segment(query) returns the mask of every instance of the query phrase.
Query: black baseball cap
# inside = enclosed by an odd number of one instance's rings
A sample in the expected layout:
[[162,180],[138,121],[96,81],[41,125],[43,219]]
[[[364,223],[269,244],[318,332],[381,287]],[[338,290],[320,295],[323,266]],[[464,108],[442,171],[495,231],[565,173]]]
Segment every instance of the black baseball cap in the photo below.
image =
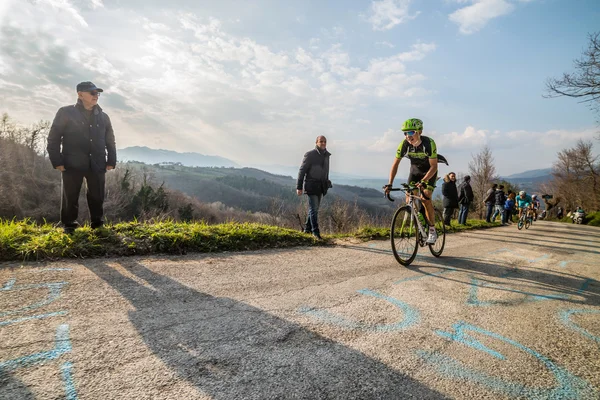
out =
[[99,88],[93,83],[89,81],[85,81],[87,82],[82,82],[77,85],[76,90],[78,92],[89,92],[94,91],[103,92],[103,89]]

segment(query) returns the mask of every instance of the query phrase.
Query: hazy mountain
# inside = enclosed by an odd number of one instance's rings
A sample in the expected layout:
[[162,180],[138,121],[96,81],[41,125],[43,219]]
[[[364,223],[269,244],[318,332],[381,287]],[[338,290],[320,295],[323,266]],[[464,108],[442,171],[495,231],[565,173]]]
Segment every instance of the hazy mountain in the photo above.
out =
[[160,149],[151,149],[147,147],[134,146],[118,150],[118,159],[121,161],[139,161],[147,164],[168,163],[181,163],[182,165],[194,167],[239,167],[238,164],[228,159],[218,156],[211,156],[193,152],[181,153]]
[[530,170],[515,174],[513,174],[503,178],[508,180],[515,179],[541,178],[542,177],[551,176],[552,170],[552,168],[545,168],[547,169],[542,169]]

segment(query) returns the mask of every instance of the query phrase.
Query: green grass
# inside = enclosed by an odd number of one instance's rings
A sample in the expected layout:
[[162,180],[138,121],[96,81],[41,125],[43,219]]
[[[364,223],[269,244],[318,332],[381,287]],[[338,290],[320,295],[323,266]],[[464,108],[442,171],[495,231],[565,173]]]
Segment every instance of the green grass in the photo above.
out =
[[[383,228],[371,227],[363,227],[350,234],[340,235],[334,235],[334,237],[342,238],[349,237],[353,237],[364,240],[387,240],[390,236],[390,227]],[[482,229],[501,226],[501,222],[488,223],[482,220],[467,220],[467,225],[459,225],[453,220],[451,227],[446,227],[446,232],[447,234],[469,230],[478,229]]]
[[176,254],[184,254],[189,251],[206,253],[212,252],[252,250],[319,244],[312,236],[294,230],[258,224],[244,224],[232,223],[216,225],[208,225],[201,223],[160,222],[151,224],[130,222],[111,225],[95,230],[86,226],[76,230],[74,234],[68,236],[60,229],[48,224],[38,225],[29,221],[0,221],[0,260],[39,260],[65,258],[83,258],[108,256],[140,255],[161,253]]
[[[62,258],[85,258],[111,256],[144,255],[164,253],[169,254],[184,254],[188,252],[198,252],[202,253],[251,250],[325,244],[329,243],[328,239],[354,237],[362,240],[389,239],[389,228],[364,227],[350,234],[327,235],[325,242],[316,241],[312,236],[295,230],[266,225],[245,223],[231,223],[215,225],[209,225],[202,223],[186,223],[169,221],[152,223],[140,223],[134,222],[120,223],[93,230],[88,225],[78,229],[71,235],[65,234],[62,229],[49,224],[39,225],[29,220],[13,221],[0,220],[0,261],[52,260]],[[497,223],[489,224],[479,220],[469,220],[466,226],[453,225],[447,232],[451,233],[465,230],[487,228],[501,225]]]

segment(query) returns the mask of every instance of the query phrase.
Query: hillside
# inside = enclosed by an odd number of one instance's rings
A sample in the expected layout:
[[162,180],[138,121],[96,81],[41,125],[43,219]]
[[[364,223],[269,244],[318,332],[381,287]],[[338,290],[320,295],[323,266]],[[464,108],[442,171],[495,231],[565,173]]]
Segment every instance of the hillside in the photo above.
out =
[[[144,165],[137,163],[128,163],[127,165],[143,167],[160,182],[164,182],[166,187],[180,191],[207,203],[219,202],[227,206],[254,212],[270,212],[275,201],[284,201],[289,204],[301,205],[303,198],[296,195],[295,190],[296,181],[292,177],[274,174],[254,168],[224,168],[188,167],[181,165]],[[381,190],[345,185],[339,185],[333,182],[334,186],[325,198],[328,203],[332,203],[337,199],[356,204],[373,216],[383,213],[388,213],[392,206],[383,196]]]

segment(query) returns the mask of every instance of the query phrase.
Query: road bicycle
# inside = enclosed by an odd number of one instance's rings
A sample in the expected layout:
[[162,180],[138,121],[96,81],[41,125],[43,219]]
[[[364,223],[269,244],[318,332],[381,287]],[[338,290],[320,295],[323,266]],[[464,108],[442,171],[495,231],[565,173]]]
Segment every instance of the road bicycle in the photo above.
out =
[[522,210],[517,226],[519,230],[523,230],[522,229],[524,225],[527,230],[531,226],[533,219],[533,218],[530,213],[531,209],[527,208],[524,213]]
[[[390,237],[392,249],[395,258],[401,265],[406,266],[410,265],[416,257],[419,246],[423,247],[427,244],[431,252],[435,257],[440,257],[443,251],[445,243],[445,227],[440,210],[435,210],[435,219],[434,224],[438,237],[434,244],[428,244],[426,242],[428,235],[428,223],[426,222],[424,206],[422,204],[422,199],[424,196],[420,188],[404,183],[401,188],[390,188],[389,191],[401,191],[406,193],[408,200],[407,204],[398,208],[393,217],[390,230]],[[395,201],[388,192],[385,196],[391,201]],[[419,195],[412,194],[418,190]]]

